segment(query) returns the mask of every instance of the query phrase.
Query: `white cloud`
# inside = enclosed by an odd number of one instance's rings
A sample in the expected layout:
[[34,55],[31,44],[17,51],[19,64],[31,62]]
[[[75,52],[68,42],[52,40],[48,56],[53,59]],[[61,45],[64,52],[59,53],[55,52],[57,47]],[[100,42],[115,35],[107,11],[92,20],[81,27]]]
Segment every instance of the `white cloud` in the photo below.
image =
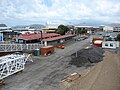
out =
[[9,19],[13,19],[17,21],[21,20],[26,21],[33,21],[50,20],[73,20],[92,19],[108,21],[119,21],[120,19],[120,2],[119,0],[113,1],[115,0],[91,0],[93,1],[87,0],[53,0],[49,0],[48,4],[46,0],[46,4],[44,0],[0,0],[0,20],[4,20],[5,21]]

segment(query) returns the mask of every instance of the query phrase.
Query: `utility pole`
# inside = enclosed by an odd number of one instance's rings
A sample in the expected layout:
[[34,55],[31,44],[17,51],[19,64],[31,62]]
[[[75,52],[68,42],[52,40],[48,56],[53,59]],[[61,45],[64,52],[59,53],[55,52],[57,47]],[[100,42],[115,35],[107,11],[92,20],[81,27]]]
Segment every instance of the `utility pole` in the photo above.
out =
[[43,44],[42,39],[43,38],[42,31],[40,31],[41,35],[41,44]]
[[76,51],[76,58],[78,56],[77,53],[77,48]]
[[[76,50],[76,57],[78,57],[77,51],[77,47]],[[76,42],[77,42],[77,41],[76,40]],[[76,44],[77,46],[77,43]]]

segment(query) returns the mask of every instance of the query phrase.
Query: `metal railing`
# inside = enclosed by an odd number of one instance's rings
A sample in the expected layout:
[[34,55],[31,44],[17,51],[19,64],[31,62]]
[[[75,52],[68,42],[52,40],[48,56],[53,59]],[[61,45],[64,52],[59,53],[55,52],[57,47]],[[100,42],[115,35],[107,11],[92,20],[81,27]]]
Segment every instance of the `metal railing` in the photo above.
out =
[[25,49],[29,50],[33,50],[41,48],[41,47],[45,45],[41,44],[0,44],[0,52],[4,52],[17,51],[21,51]]

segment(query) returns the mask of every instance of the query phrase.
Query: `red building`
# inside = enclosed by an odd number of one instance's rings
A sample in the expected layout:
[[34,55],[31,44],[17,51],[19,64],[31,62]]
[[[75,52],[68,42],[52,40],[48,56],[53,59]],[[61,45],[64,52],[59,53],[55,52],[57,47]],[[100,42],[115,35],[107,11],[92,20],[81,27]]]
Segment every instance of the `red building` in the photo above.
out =
[[18,38],[18,43],[35,43],[43,41],[41,40],[43,39],[55,37],[60,36],[59,34],[53,33],[44,33],[40,34],[21,34]]

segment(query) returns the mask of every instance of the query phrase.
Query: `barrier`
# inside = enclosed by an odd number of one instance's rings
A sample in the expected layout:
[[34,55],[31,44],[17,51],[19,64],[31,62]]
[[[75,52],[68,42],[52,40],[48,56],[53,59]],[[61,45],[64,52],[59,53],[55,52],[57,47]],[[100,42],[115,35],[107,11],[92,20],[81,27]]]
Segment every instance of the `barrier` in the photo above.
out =
[[6,52],[15,51],[21,51],[25,49],[32,50],[38,49],[42,47],[43,46],[45,45],[41,44],[0,44],[0,52],[4,52],[2,51]]

